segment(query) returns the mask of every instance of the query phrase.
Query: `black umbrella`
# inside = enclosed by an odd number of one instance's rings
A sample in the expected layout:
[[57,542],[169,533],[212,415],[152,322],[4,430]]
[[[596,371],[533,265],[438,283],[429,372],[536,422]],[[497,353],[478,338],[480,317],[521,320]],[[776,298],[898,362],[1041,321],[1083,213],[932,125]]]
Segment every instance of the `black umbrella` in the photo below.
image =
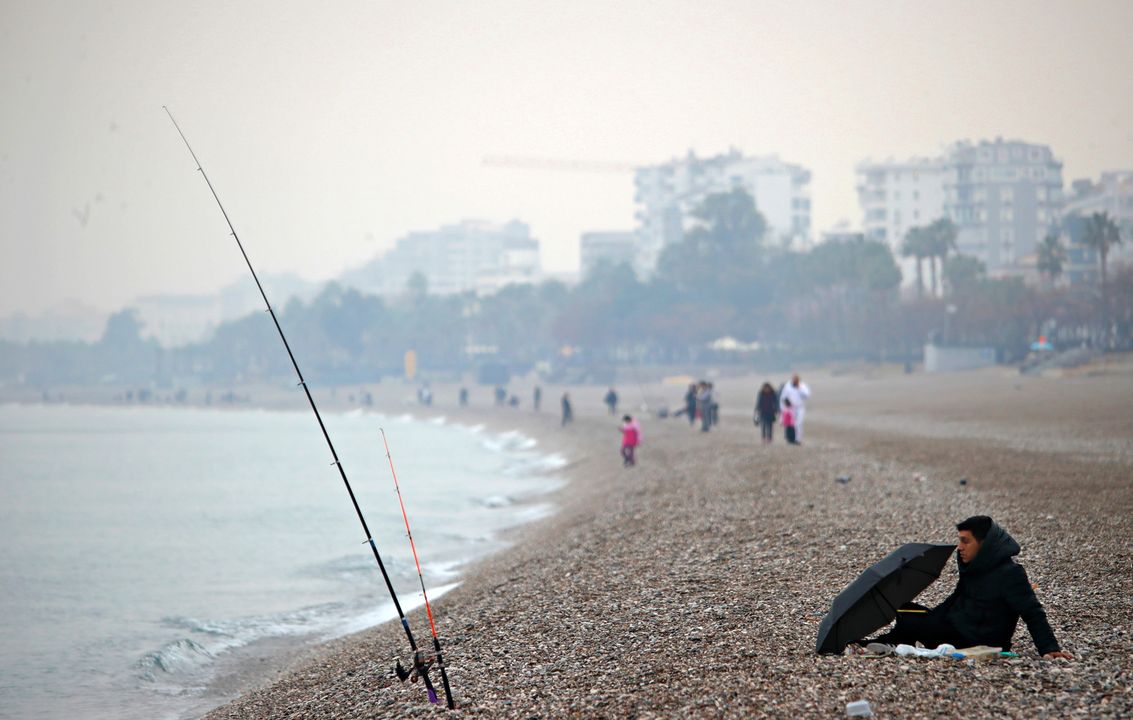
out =
[[913,599],[938,577],[955,549],[955,545],[940,545],[921,543],[911,543],[902,546],[869,568],[835,598],[829,611],[820,623],[816,647],[816,653],[841,653],[848,644],[854,642],[883,627],[895,618],[900,607]]

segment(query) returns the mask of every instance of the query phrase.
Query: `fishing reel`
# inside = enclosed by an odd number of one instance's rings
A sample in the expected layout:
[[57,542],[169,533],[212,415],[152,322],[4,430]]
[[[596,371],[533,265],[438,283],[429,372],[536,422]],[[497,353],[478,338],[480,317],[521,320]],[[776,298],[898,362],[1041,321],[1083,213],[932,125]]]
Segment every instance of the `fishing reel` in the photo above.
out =
[[400,658],[396,660],[391,674],[404,683],[407,679],[414,683],[422,679],[426,687],[430,703],[437,704],[439,700],[428,674],[430,668],[436,660],[435,653],[420,649],[414,652],[412,664],[412,669],[406,669],[402,664]]
[[414,651],[411,669],[406,669],[403,665],[400,658],[396,660],[395,665],[392,671],[392,675],[397,677],[401,682],[405,682],[407,679],[415,683],[422,677],[426,677],[431,666],[436,660],[435,653],[422,649]]

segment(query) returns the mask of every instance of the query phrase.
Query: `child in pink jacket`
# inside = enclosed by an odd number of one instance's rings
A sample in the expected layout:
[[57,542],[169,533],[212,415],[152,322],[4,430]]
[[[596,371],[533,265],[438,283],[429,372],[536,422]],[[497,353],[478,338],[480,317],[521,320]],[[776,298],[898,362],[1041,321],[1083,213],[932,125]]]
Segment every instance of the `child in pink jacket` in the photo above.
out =
[[635,465],[635,448],[639,445],[641,436],[640,425],[631,416],[627,415],[623,417],[623,423],[621,427],[622,437],[621,453],[624,466],[628,468]]
[[797,440],[796,431],[795,412],[789,399],[783,399],[783,408],[781,414],[781,418],[785,431],[785,437],[788,444],[799,444]]

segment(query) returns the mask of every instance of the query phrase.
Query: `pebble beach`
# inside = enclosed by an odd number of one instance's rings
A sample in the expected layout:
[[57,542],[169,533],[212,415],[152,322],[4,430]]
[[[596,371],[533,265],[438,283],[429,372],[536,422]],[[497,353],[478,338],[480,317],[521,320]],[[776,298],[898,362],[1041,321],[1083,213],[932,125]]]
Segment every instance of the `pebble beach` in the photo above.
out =
[[[847,703],[867,699],[877,717],[1129,717],[1133,715],[1133,373],[1126,367],[1059,378],[1024,378],[1005,368],[938,376],[867,370],[803,373],[812,390],[802,446],[761,445],[750,414],[758,383],[780,377],[720,378],[721,423],[706,434],[679,418],[644,417],[638,466],[625,470],[618,455],[618,424],[600,403],[604,388],[571,388],[576,422],[559,428],[558,388],[544,386],[543,411],[490,407],[485,388],[469,410],[457,410],[455,388],[435,387],[436,411],[456,420],[522,431],[568,459],[565,486],[550,496],[557,513],[508,533],[509,548],[464,570],[460,586],[433,602],[457,708],[452,717],[519,718],[598,717],[843,717]],[[1073,661],[1040,659],[1021,622],[1013,642],[1018,658],[981,662],[815,655],[816,630],[833,597],[871,564],[905,542],[952,543],[955,522],[974,514],[989,514],[1021,543],[1020,556],[1063,649],[1076,656]],[[208,719],[433,717],[447,712],[426,702],[423,688],[390,678],[390,668],[407,643],[399,625],[390,623],[286,657],[265,656],[257,669],[230,673],[213,688],[218,697],[239,696],[209,713]],[[624,411],[679,405],[683,386],[621,387]],[[932,606],[951,592],[957,577],[954,561],[918,601]],[[428,626],[422,610],[409,617],[420,638]]]

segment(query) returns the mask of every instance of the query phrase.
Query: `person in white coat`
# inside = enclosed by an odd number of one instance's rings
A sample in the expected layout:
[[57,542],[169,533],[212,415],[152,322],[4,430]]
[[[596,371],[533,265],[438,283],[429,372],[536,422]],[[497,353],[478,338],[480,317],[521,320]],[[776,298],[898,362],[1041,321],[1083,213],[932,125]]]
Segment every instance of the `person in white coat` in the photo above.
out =
[[801,443],[803,438],[803,425],[807,401],[811,394],[808,386],[802,382],[798,374],[794,374],[790,382],[783,386],[780,396],[780,404],[782,409],[784,399],[789,401],[793,411],[796,430],[796,441]]

